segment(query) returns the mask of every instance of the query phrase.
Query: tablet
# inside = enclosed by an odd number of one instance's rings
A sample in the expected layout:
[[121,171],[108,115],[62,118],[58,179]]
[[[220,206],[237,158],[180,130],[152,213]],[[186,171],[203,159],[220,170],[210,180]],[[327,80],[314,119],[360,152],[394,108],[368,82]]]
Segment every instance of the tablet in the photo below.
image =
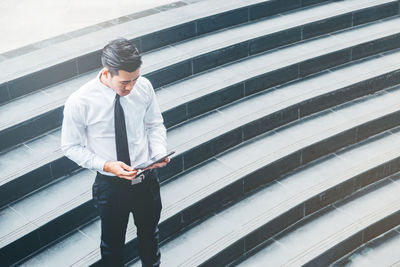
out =
[[167,154],[168,155],[163,156],[159,159],[151,163],[144,167],[142,167],[138,170],[141,170],[149,167],[154,164],[159,163],[164,161],[165,159],[166,158],[174,154],[176,152],[174,151],[171,152]]
[[159,163],[163,161],[168,157],[175,153],[175,151],[173,151],[167,154],[168,155],[163,156],[159,159],[151,163],[144,167],[138,168],[138,172],[135,178],[132,179],[131,182],[132,185],[138,183],[142,181],[143,177],[139,177],[146,171],[143,171],[143,169],[147,168],[156,163]]

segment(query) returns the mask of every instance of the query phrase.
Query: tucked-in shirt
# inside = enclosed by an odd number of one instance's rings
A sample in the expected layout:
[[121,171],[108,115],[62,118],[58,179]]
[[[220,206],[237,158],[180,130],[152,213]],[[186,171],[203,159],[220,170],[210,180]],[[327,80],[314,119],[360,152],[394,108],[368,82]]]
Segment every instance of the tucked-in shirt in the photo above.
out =
[[[61,148],[65,155],[82,167],[95,170],[107,175],[114,175],[103,170],[106,161],[117,161],[115,138],[114,119],[115,91],[100,82],[101,70],[96,77],[89,81],[69,96],[64,107],[64,115],[61,132]],[[165,154],[167,150],[166,139],[166,128],[159,108],[154,90],[149,80],[141,75],[137,80],[130,94],[119,99],[124,111],[130,158],[132,167],[145,164],[158,157]]]

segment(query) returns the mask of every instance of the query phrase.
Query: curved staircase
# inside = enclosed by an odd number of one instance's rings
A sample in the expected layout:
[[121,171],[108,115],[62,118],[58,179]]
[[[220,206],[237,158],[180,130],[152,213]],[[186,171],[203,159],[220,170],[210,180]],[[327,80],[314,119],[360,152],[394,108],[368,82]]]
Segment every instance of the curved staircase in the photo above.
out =
[[[80,266],[97,265],[100,258],[100,221],[92,202],[91,188],[95,177],[94,171],[83,169],[62,155],[60,148],[60,129],[64,104],[69,95],[94,76],[100,67],[100,50],[110,40],[121,35],[133,41],[143,53],[142,74],[152,81],[168,132],[168,149],[177,151],[168,166],[160,170],[161,190],[163,206],[160,223],[162,266],[320,266],[345,264],[363,254],[362,249],[382,240],[382,235],[397,236],[400,219],[400,100],[400,2],[391,0],[349,0],[339,1],[305,0],[233,0],[203,0],[91,33],[0,62],[0,68],[6,70],[0,81],[0,168],[0,266]],[[126,266],[138,266],[136,230],[131,216],[128,226],[125,251]],[[400,262],[399,256],[392,259],[392,263]]]

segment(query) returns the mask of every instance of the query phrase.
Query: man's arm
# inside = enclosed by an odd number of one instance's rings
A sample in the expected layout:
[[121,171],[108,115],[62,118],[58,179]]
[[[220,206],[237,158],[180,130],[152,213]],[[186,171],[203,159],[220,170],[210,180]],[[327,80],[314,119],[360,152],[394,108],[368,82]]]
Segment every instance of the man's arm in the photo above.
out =
[[72,160],[82,167],[99,171],[103,171],[106,160],[95,154],[85,147],[84,145],[86,142],[85,126],[85,122],[83,114],[82,109],[76,102],[76,100],[70,97],[65,104],[64,109],[64,114],[61,132],[61,148],[65,156]]
[[147,134],[148,138],[148,142],[150,153],[150,158],[154,159],[158,156],[165,155],[167,152],[167,146],[166,129],[164,125],[164,121],[158,104],[154,90],[150,82],[148,81],[149,90],[150,98],[150,102],[147,108],[145,115],[145,127]]

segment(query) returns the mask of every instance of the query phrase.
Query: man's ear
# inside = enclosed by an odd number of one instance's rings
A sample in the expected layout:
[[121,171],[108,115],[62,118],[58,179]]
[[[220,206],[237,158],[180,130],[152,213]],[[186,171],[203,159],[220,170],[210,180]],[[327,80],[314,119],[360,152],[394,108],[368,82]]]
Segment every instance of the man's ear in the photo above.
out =
[[103,68],[102,72],[103,76],[107,77],[107,79],[110,78],[108,77],[109,73],[109,72],[107,68]]

